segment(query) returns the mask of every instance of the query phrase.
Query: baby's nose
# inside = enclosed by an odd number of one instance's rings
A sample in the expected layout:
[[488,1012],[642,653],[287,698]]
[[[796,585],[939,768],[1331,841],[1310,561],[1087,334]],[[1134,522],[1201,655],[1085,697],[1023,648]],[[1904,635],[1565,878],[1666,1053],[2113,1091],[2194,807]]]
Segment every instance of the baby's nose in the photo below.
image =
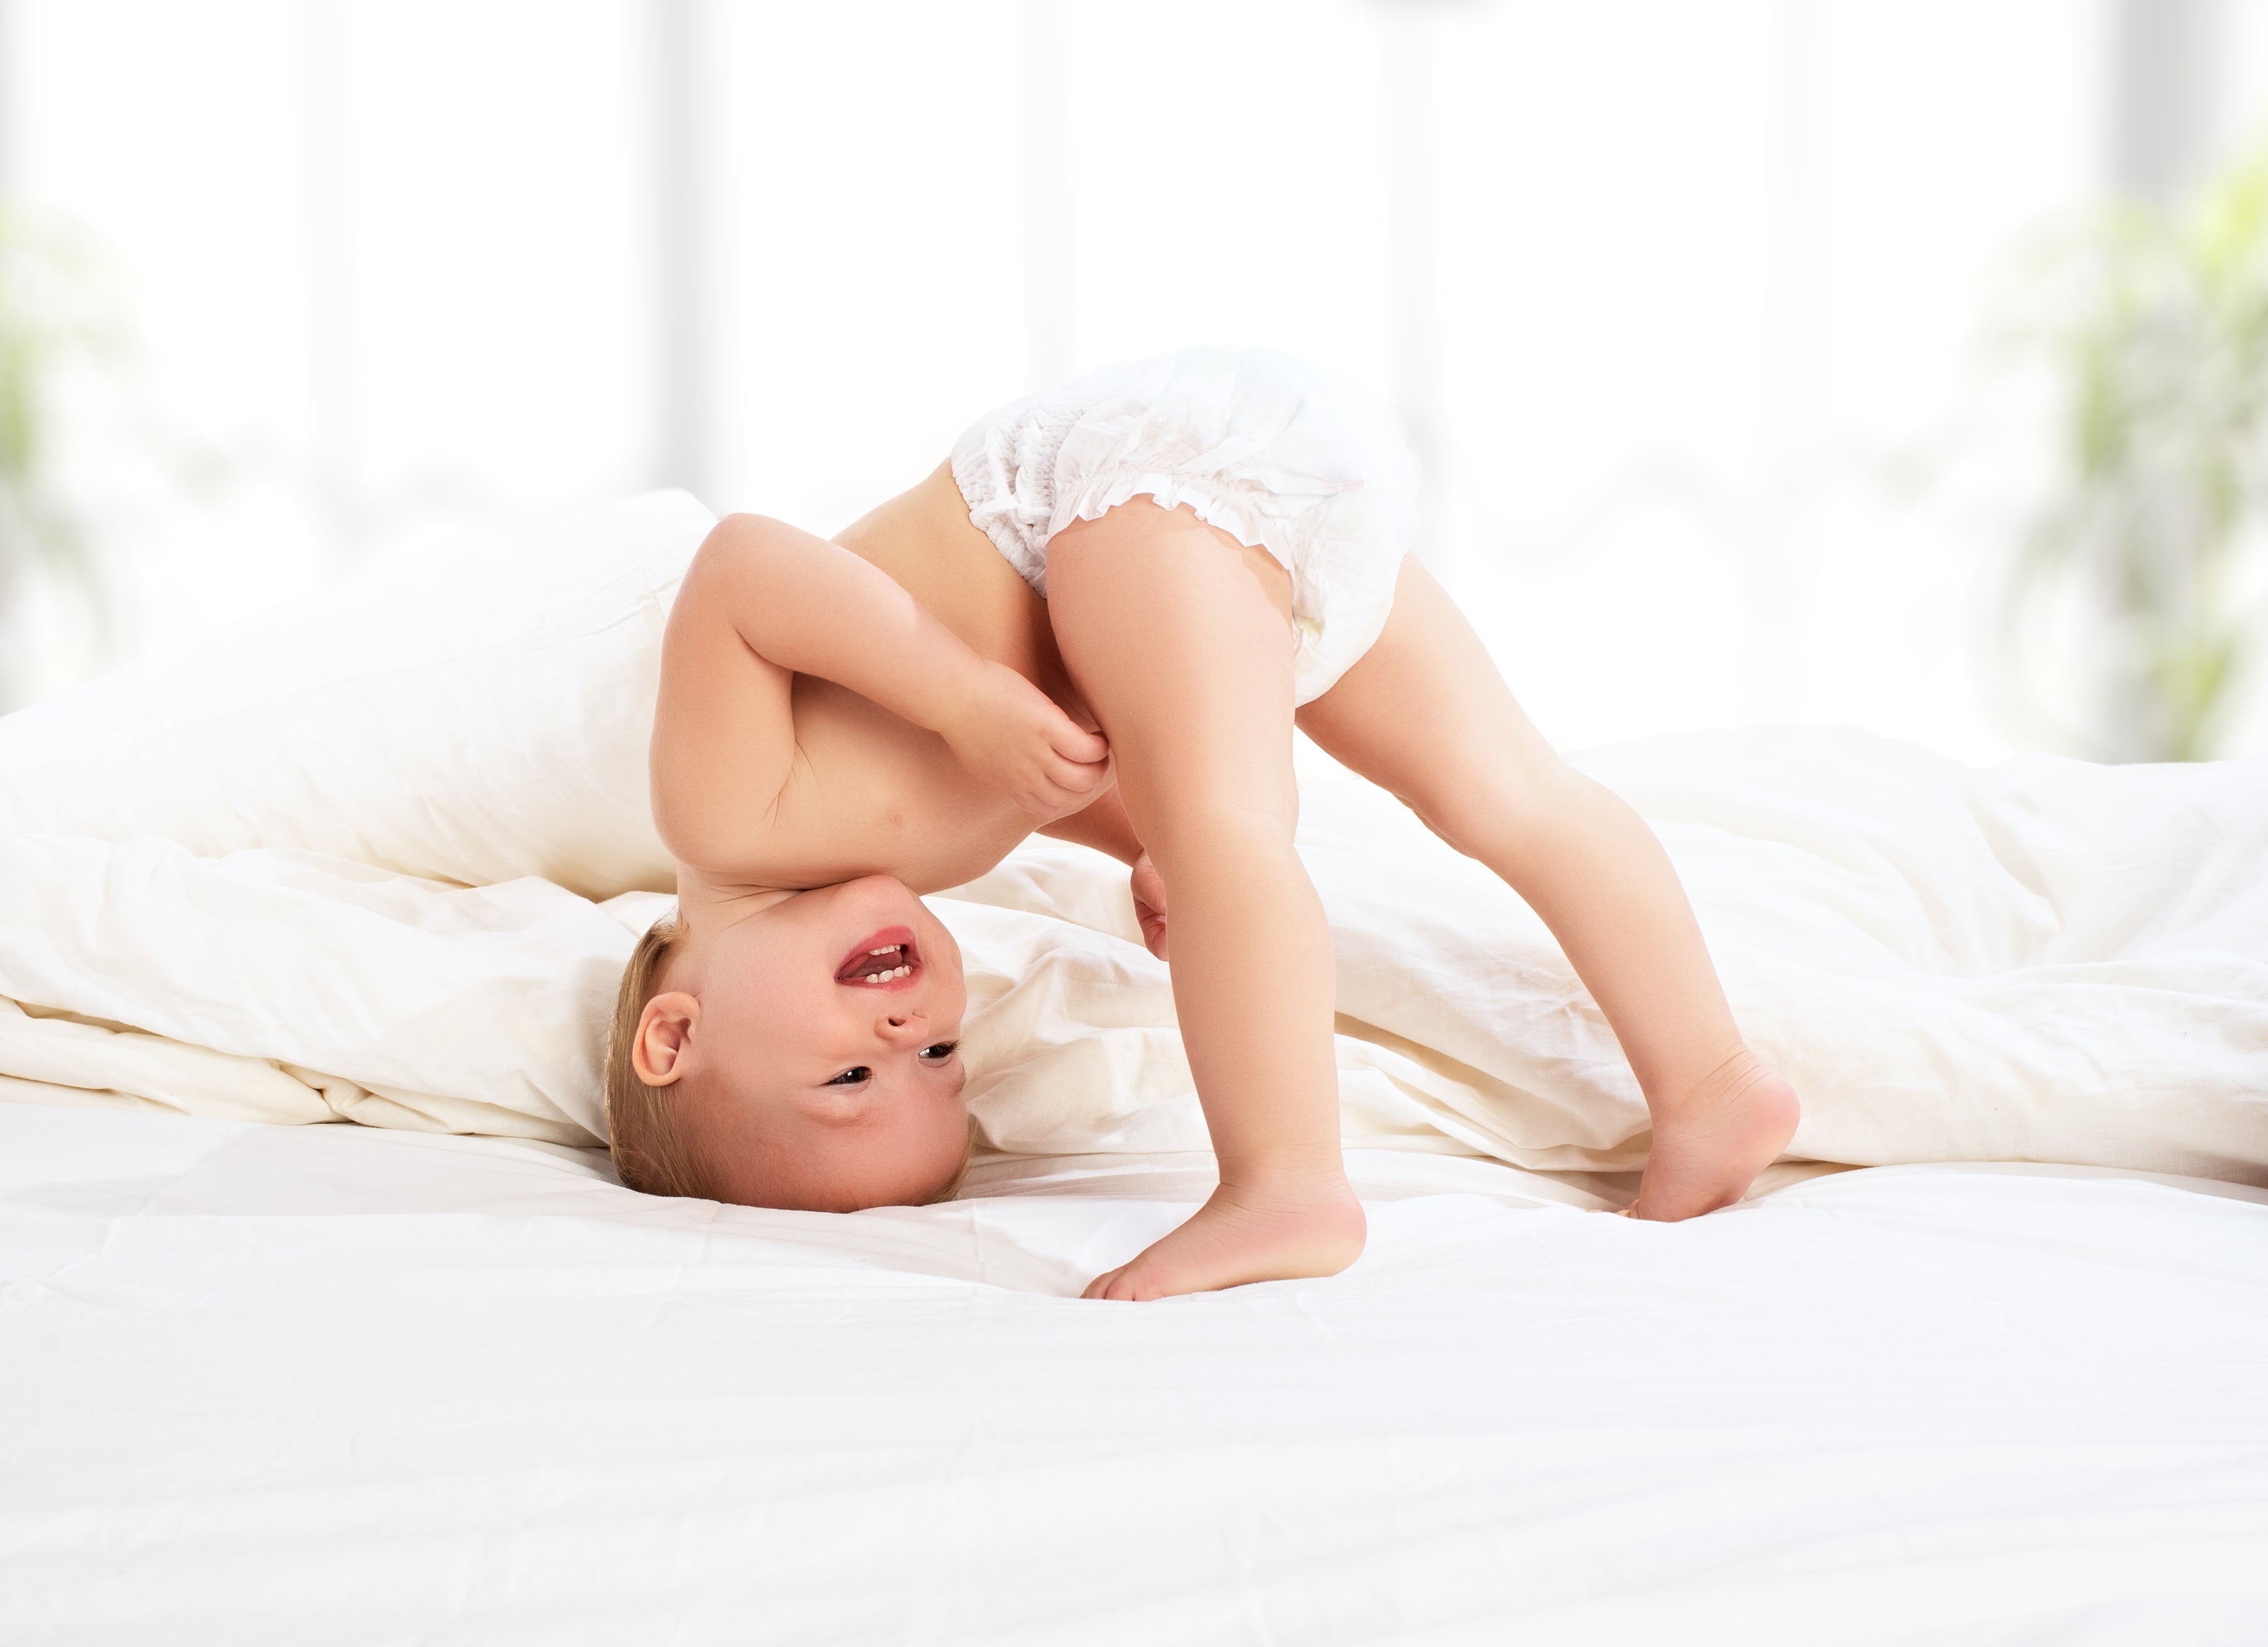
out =
[[909,1009],[886,1012],[880,1016],[877,1027],[878,1034],[893,1044],[906,1044],[921,1040],[927,1033],[926,1015],[918,1009]]

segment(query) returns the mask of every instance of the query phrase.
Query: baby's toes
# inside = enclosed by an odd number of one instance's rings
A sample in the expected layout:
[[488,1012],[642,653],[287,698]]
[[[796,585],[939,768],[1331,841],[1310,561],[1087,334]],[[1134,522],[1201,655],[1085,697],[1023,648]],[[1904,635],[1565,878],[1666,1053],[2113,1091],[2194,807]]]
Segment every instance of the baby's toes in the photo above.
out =
[[1187,1289],[1175,1287],[1146,1252],[1123,1266],[1097,1279],[1086,1296],[1111,1301],[1149,1302]]
[[1080,1296],[1084,1299],[1106,1299],[1123,1294],[1114,1295],[1110,1289],[1121,1279],[1129,1266],[1122,1266],[1094,1278]]

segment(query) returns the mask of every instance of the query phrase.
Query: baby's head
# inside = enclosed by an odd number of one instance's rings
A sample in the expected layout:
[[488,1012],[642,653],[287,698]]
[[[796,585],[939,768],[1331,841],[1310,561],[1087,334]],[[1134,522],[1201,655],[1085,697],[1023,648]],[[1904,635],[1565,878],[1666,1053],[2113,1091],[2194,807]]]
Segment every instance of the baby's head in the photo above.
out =
[[957,1040],[967,998],[960,954],[952,937],[907,886],[886,875],[789,894],[739,915],[727,907],[694,923],[660,922],[642,940],[623,977],[608,1052],[606,1084],[613,1153],[625,1185],[648,1193],[697,1196],[756,1206],[836,1211],[939,1200],[956,1186],[969,1146]]

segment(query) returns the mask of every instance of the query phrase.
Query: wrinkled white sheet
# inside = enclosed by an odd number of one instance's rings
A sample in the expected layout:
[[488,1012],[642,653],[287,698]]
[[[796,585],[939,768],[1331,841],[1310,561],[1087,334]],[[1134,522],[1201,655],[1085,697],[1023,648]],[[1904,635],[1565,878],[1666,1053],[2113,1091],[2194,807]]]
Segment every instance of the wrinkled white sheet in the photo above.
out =
[[[2036,754],[1982,770],[1853,729],[1759,728],[1662,737],[1572,757],[1638,807],[1664,842],[1692,899],[1744,1033],[1796,1084],[1806,1107],[1792,1157],[1861,1165],[1952,1159],[2034,1159],[2134,1167],[2268,1183],[2268,761],[2113,768]],[[1541,922],[1486,871],[1447,849],[1379,790],[1351,783],[1305,793],[1300,844],[1333,924],[1350,1136],[1395,1131],[1414,1103],[1432,1129],[1527,1167],[1627,1171],[1642,1165],[1648,1129],[1641,1097],[1609,1028]],[[1089,854],[1041,842],[961,893],[1135,935],[1116,871]],[[1091,1109],[1066,1117],[1035,1092],[1013,1115],[986,1112],[990,1136],[1010,1149],[1084,1150],[1105,1135]],[[1159,1129],[1164,1114],[1123,1097],[1116,1127]],[[1062,1033],[1037,1011],[1019,1027],[1027,1044]],[[1177,1143],[1200,1144],[1193,1108],[1183,1108]],[[1160,1070],[1147,1088],[1160,1099],[1180,1077]],[[1129,1054],[1111,1090],[1136,1092]]]
[[[2113,769],[2036,755],[1983,771],[1854,730],[1769,729],[1668,737],[1576,757],[1653,821],[1692,895],[1744,1033],[1795,1081],[1806,1106],[1792,1157],[1854,1165],[1952,1159],[2035,1159],[2268,1181],[2268,761]],[[203,859],[171,842],[0,835],[0,992],[29,1010],[0,1009],[0,1098],[157,1105],[187,1113],[598,1141],[600,1040],[632,935],[667,905],[659,896],[626,893],[603,907],[534,878],[468,889],[306,852],[261,849]],[[1307,791],[1300,837],[1337,943],[1345,1134],[1369,1145],[1485,1155],[1528,1168],[1627,1173],[1644,1162],[1645,1109],[1611,1033],[1540,922],[1488,871],[1447,850],[1380,791],[1349,782]],[[1139,948],[1121,868],[1086,849],[1035,840],[986,879],[936,901],[969,961],[971,1105],[990,1148],[1032,1156],[1203,1150],[1206,1137],[1178,1043],[1165,969]]]
[[2252,1643],[2268,1613],[2268,1196],[2075,1169],[1896,1167],[1828,1176],[1687,1225],[1649,1226],[1575,1209],[1563,1186],[1491,1162],[1356,1151],[1374,1230],[1370,1252],[1344,1276],[1130,1307],[1064,1296],[1182,1217],[1167,1167],[1125,1157],[1108,1184],[1064,1176],[942,1207],[833,1217],[652,1200],[618,1188],[593,1153],[515,1141],[4,1107],[0,1128],[0,1640],[564,1647],[632,1641],[1174,1647],[1597,1641],[1775,1645]]

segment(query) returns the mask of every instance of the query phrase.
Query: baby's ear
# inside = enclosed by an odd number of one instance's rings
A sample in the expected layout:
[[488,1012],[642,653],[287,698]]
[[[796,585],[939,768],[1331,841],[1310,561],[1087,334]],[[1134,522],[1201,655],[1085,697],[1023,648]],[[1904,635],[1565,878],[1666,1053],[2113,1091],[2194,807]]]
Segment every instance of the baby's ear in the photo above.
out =
[[695,996],[679,990],[657,994],[644,1008],[631,1047],[631,1063],[640,1081],[650,1086],[664,1086],[677,1081],[685,1073],[689,1040],[700,1013],[700,1003]]

